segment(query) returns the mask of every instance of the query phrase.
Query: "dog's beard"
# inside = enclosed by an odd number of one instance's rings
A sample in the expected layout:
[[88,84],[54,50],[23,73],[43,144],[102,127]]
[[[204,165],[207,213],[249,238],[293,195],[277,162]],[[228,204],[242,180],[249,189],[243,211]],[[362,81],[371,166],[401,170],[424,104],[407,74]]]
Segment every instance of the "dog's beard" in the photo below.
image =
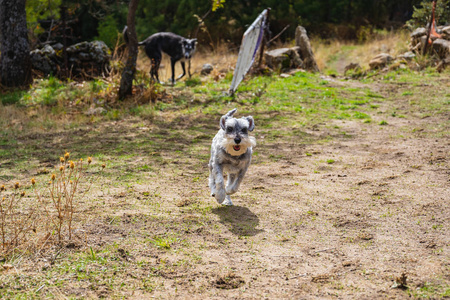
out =
[[222,142],[222,145],[226,152],[233,156],[239,156],[247,152],[248,147],[255,147],[256,145],[256,139],[253,137],[249,137],[241,140],[240,144],[236,144],[233,139],[229,139],[225,137]]

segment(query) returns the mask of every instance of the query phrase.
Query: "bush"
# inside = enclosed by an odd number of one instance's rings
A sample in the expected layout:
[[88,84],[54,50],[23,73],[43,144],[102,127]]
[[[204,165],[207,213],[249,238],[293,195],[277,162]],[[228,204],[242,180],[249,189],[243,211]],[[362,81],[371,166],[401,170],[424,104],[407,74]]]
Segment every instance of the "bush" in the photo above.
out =
[[[422,1],[419,7],[414,7],[414,11],[412,17],[412,19],[407,22],[407,26],[411,29],[415,29],[417,27],[423,27],[427,25],[432,12],[433,2],[431,1]],[[437,2],[435,13],[436,25],[445,25],[450,19],[450,0],[442,0]]]
[[100,40],[106,43],[106,44],[110,49],[114,49],[116,45],[118,37],[118,29],[117,31],[118,26],[116,21],[112,15],[109,15],[99,23],[99,25],[97,29],[99,35],[95,38],[99,40]]

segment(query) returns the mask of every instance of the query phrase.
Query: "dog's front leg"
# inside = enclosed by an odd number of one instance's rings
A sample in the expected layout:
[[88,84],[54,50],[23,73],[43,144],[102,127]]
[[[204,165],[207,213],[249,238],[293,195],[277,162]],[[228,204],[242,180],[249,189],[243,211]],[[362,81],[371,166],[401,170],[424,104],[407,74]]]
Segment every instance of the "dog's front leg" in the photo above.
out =
[[172,74],[171,81],[174,86],[175,84],[175,67],[176,59],[175,61],[172,57],[171,59],[171,68]]
[[215,192],[214,196],[220,205],[223,202],[226,196],[226,193],[224,185],[223,170],[222,166],[218,165],[214,165],[213,168],[212,172],[212,176],[214,176],[215,186]]
[[191,61],[189,58],[188,63],[188,73],[190,79],[192,75],[191,74]]
[[212,197],[215,197],[215,177],[213,173],[213,164],[212,160],[210,160],[209,165],[209,172],[210,170],[209,179],[209,185]]
[[234,176],[229,178],[234,180],[228,182],[226,190],[227,195],[229,195],[233,194],[237,192],[242,181],[244,177],[247,170],[247,168],[243,169],[245,170],[241,170],[237,175],[232,174]]
[[185,68],[185,62],[183,61],[180,62],[182,67],[183,73],[176,79],[178,80],[185,76],[186,73]]

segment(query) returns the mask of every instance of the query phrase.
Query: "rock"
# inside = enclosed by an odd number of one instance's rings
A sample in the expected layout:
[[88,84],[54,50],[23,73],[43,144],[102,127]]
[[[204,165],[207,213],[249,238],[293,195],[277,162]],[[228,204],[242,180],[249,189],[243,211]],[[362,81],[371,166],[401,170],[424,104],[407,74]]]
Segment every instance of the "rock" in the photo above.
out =
[[416,39],[421,37],[422,36],[427,34],[427,30],[425,28],[421,27],[416,29],[410,34],[411,38]]
[[450,26],[447,26],[442,29],[442,34],[445,39],[450,39]]
[[107,112],[107,110],[102,107],[91,107],[89,110],[84,113],[84,114],[88,116],[93,115],[99,115]]
[[63,50],[64,46],[62,45],[64,44],[58,43],[54,45],[53,44],[52,48],[57,51],[62,50]]
[[91,60],[91,57],[89,53],[87,53],[81,52],[83,53],[79,53],[78,56],[80,59],[81,60],[83,61],[87,61]]
[[398,58],[406,60],[411,60],[417,56],[413,53],[414,52],[409,51],[407,52],[406,52],[398,56]]
[[57,72],[57,60],[56,53],[53,48],[49,45],[45,45],[42,49],[37,49],[30,52],[30,56],[33,69],[39,70],[45,74],[45,75],[54,74]]
[[344,73],[345,75],[348,71],[353,70],[362,70],[361,66],[357,63],[351,63],[345,67],[344,69]]
[[372,59],[369,63],[370,69],[380,69],[385,67],[391,62],[395,59],[390,55],[386,53],[381,53]]
[[82,52],[86,52],[88,51],[90,47],[89,46],[89,42],[85,41],[68,47],[67,47],[66,51],[71,54],[81,53]]
[[439,58],[443,59],[450,55],[450,41],[443,39],[436,39],[432,44],[431,48],[432,48],[439,57]]
[[210,74],[213,70],[214,69],[212,65],[210,64],[205,64],[202,66],[201,75],[206,75]]
[[275,70],[280,70],[280,71],[293,68],[300,68],[304,66],[303,62],[300,57],[298,53],[300,47],[295,47],[291,48],[281,48],[265,52],[265,61],[267,66]]
[[[109,72],[109,63],[111,56],[111,51],[103,41],[86,42],[86,41],[71,46],[66,49],[67,54],[68,68],[73,78],[79,76],[83,78],[98,76],[105,72]],[[64,58],[62,52],[63,46],[59,42],[52,47],[48,45],[39,50],[34,50],[30,52],[33,68],[42,72],[46,75],[52,74],[56,75],[60,70],[64,69]]]
[[102,41],[92,41],[91,44],[90,53],[93,60],[97,62],[105,63],[109,62],[111,54],[111,52],[107,45]]
[[300,48],[299,51],[300,56],[303,61],[305,70],[306,69],[315,72],[319,72],[319,69],[313,54],[309,39],[305,28],[301,26],[296,27],[295,38],[295,45]]
[[436,66],[436,70],[439,72],[441,72],[448,66],[450,66],[450,56],[449,56],[445,59],[444,59],[438,63],[437,68]]

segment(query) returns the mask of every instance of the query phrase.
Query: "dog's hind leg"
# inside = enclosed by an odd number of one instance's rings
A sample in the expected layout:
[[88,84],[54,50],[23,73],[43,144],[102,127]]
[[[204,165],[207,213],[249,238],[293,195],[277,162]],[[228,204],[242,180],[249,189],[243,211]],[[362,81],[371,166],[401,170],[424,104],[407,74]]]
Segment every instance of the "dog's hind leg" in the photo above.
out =
[[232,191],[231,188],[234,184],[236,180],[236,174],[228,174],[228,178],[226,188],[226,194],[229,195],[235,193],[235,191]]
[[[248,167],[239,172],[238,174],[233,174],[233,177],[229,176],[229,179],[227,183],[226,192],[228,196],[237,192],[244,177]],[[231,181],[229,180],[232,179]]]
[[229,206],[233,206],[233,204],[229,195],[227,195],[225,199],[221,204],[224,205]]
[[151,78],[152,80],[157,82],[160,83],[159,76],[158,77],[158,72],[160,65],[161,61],[161,57],[157,58],[157,57],[151,59],[151,68],[150,72]]

